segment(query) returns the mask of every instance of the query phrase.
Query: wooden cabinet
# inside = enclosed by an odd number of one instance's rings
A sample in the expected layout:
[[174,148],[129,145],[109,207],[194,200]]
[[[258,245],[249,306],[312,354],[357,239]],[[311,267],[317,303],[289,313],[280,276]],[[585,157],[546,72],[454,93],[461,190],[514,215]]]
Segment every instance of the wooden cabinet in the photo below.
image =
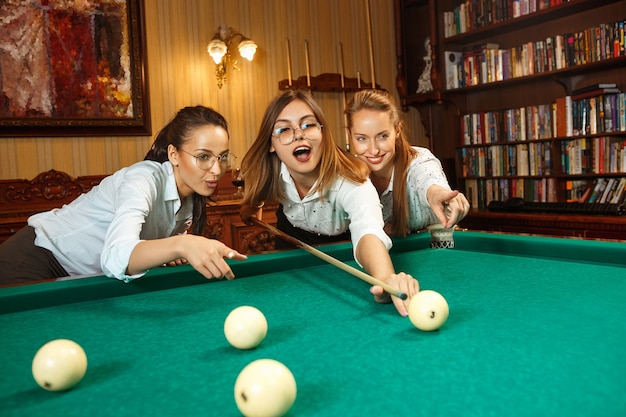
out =
[[[236,199],[220,199],[207,205],[207,220],[203,234],[207,237],[219,240],[228,246],[244,254],[250,254],[274,250],[276,237],[264,228],[243,223],[240,216],[240,201]],[[276,218],[275,214],[278,204],[266,204],[263,209],[263,220],[268,223],[274,225],[276,224]]]
[[[466,227],[487,228],[488,219],[497,224],[509,224],[513,214],[486,212],[490,201],[518,197],[531,201],[567,202],[581,199],[604,180],[617,185],[626,174],[622,160],[626,143],[626,121],[618,118],[625,105],[623,95],[615,94],[612,99],[617,111],[611,127],[599,126],[590,130],[589,105],[571,96],[578,88],[601,83],[615,83],[620,92],[626,90],[626,53],[624,47],[624,24],[626,20],[626,0],[608,0],[601,2],[590,0],[550,1],[536,0],[505,1],[493,0],[455,0],[423,1],[396,0],[398,47],[398,88],[403,105],[417,107],[429,120],[435,154],[441,158],[448,158],[452,147],[455,160],[453,184],[467,195],[474,211],[486,211],[479,216],[470,214],[464,223]],[[428,24],[430,34],[435,33],[435,90],[430,94],[417,94],[411,90],[420,73],[414,62],[424,54],[412,38],[423,36],[424,28],[416,28],[421,24]],[[610,165],[608,153],[616,151],[616,164],[612,167],[600,166],[603,160]],[[527,232],[541,233],[540,222],[528,227]],[[570,131],[565,130],[566,120],[574,126]],[[597,108],[595,114],[599,117],[608,117]],[[592,222],[588,227],[602,227]],[[622,230],[618,238],[626,238]]]
[[[431,102],[437,102],[441,101],[442,87],[439,68],[439,54],[437,24],[437,0],[394,0],[396,31],[397,72],[396,83],[402,106],[406,107],[410,105],[415,106]],[[430,72],[432,87],[432,91],[418,94],[419,78],[424,72],[426,65],[424,58],[427,54],[426,46],[429,39],[430,43],[432,67]]]
[[[243,223],[240,216],[241,200],[237,195],[237,189],[230,181],[231,176],[229,171],[221,179],[215,194],[207,204],[207,218],[203,233],[206,237],[219,240],[228,246],[244,254],[251,254],[274,250],[276,237],[262,227]],[[276,211],[278,207],[278,203],[266,203],[263,208],[263,221],[269,224],[276,225]]]

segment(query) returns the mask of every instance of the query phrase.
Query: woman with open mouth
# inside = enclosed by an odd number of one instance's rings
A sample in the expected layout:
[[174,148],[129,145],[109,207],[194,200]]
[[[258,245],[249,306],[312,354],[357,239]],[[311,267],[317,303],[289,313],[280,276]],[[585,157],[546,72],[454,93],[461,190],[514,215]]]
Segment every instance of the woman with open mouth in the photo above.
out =
[[266,111],[256,139],[242,161],[241,170],[246,184],[243,201],[242,217],[247,223],[253,215],[260,219],[262,206],[265,201],[280,202],[277,212],[277,228],[302,242],[312,245],[348,240],[352,241],[354,258],[370,275],[395,287],[409,296],[406,300],[390,296],[379,286],[373,286],[370,291],[378,302],[393,302],[399,313],[406,316],[410,298],[419,291],[419,283],[407,273],[396,273],[388,252],[393,243],[385,232],[380,202],[377,192],[368,177],[369,171],[367,165],[356,158],[345,153],[337,146],[327,125],[323,112],[309,92],[302,90],[287,90],[272,101]]

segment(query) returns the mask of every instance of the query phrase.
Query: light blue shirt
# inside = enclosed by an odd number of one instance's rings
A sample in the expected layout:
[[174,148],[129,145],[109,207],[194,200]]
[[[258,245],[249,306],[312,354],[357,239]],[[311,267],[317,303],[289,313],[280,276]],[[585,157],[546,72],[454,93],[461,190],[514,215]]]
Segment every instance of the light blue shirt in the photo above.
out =
[[71,275],[103,274],[126,281],[142,276],[146,272],[132,276],[126,274],[131,253],[139,241],[157,239],[185,233],[191,223],[193,203],[191,197],[184,202],[182,209],[171,162],[142,161],[121,170],[102,180],[100,184],[63,207],[31,216],[27,223],[36,229],[35,244],[51,251],[64,269]]
[[310,232],[328,236],[333,236],[343,233],[349,229],[354,253],[358,243],[363,236],[370,234],[377,236],[389,251],[392,245],[391,239],[384,231],[384,224],[380,201],[376,190],[369,179],[363,183],[357,183],[341,178],[332,183],[323,196],[323,202],[319,192],[309,193],[301,199],[294,183],[285,164],[281,162],[281,171],[280,175],[287,199],[282,201],[284,214],[292,225]]
[[[417,155],[410,164],[407,174],[407,179],[406,187],[409,216],[409,229],[413,231],[423,229],[429,225],[438,222],[429,205],[426,196],[428,188],[432,185],[438,185],[449,190],[451,189],[448,182],[441,163],[429,149],[421,147],[412,147],[417,151]],[[392,218],[393,202],[393,180],[394,172],[387,188],[382,194],[380,198],[383,208],[383,217],[385,222],[390,222]]]

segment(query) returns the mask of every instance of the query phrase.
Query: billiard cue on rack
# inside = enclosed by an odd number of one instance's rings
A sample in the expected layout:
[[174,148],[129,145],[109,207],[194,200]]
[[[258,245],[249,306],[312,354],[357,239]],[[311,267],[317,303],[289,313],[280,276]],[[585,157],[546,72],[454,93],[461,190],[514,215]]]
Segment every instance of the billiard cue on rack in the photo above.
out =
[[374,89],[376,88],[375,76],[374,57],[373,49],[372,32],[372,25],[370,11],[370,4],[369,0],[365,0],[366,17],[367,21],[368,37],[369,48],[370,62],[370,68],[371,72],[372,82],[371,88]]
[[349,133],[347,127],[347,116],[345,113],[347,106],[347,96],[345,87],[344,68],[343,50],[342,43],[338,41],[338,50],[339,56],[338,56],[340,71],[340,80],[342,93],[343,103],[343,117],[345,128],[345,149],[347,153],[350,153],[350,146]]
[[255,217],[251,217],[250,220],[256,224],[265,228],[287,242],[303,249],[317,257],[346,272],[370,284],[382,287],[386,292],[403,300],[407,300],[407,294],[394,288],[382,281],[346,264],[335,258],[283,232],[275,227],[260,220]]

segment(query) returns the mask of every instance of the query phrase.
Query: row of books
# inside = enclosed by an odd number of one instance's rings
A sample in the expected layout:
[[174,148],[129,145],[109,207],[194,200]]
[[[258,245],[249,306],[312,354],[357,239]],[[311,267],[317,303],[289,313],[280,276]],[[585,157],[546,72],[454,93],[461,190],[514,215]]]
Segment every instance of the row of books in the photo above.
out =
[[567,140],[560,142],[561,148],[561,167],[563,173],[573,175],[591,173],[595,174],[614,173],[626,173],[626,138],[603,136],[591,139],[582,138]]
[[[550,142],[531,142],[506,145],[496,145],[484,147],[461,148],[461,158],[462,176],[467,177],[538,176],[551,175],[555,172],[553,165],[553,153]],[[626,173],[626,139],[618,137],[603,136],[594,138],[582,138],[560,141],[560,153],[561,173],[569,175],[617,173]]]
[[[597,95],[586,98],[577,99],[578,95],[556,98],[555,107],[556,134],[560,137],[598,134],[614,132],[626,131],[626,94],[618,92],[617,88],[596,89]],[[608,93],[605,91],[613,91]]]
[[489,43],[475,46],[463,51],[445,51],[444,56],[447,89],[461,88],[543,73],[618,57],[626,55],[624,27],[626,23],[625,18],[620,20],[592,27],[576,32],[555,35],[535,42],[526,42],[515,47],[502,49],[497,43]]
[[556,182],[555,178],[528,179],[518,179],[470,179],[465,181],[465,194],[473,208],[477,208],[482,210],[487,208],[487,203],[491,201],[505,201],[511,198],[522,198],[526,201],[545,202],[557,202]]
[[520,176],[536,176],[549,175],[553,173],[551,144],[547,142],[532,142],[513,145],[496,145],[487,147],[461,148],[461,161],[462,173],[464,177]]
[[[604,91],[620,91],[615,88],[597,88],[587,92],[577,93],[585,89],[574,91],[575,95],[560,97],[550,104],[532,105],[509,109],[465,114],[460,117],[460,131],[461,145],[477,145],[504,142],[536,140],[571,137],[619,132],[626,132],[626,93],[618,92],[603,94]],[[589,98],[577,98],[592,94]]]
[[[465,181],[465,194],[473,208],[486,209],[490,201],[506,201],[512,198],[522,198],[525,202],[557,203],[556,179],[552,178],[534,179],[521,179],[471,179]],[[570,203],[611,204],[626,205],[626,177],[613,177],[611,178],[598,178],[593,181],[585,180],[567,181],[566,201]]]
[[548,139],[553,137],[552,106],[548,104],[541,104],[497,111],[490,111],[461,115],[461,132],[462,144],[466,145],[473,144],[484,144],[504,142]]
[[626,177],[613,177],[611,178],[598,178],[592,183],[585,181],[577,181],[571,185],[572,193],[569,195],[568,202],[596,203],[601,204],[626,204]]
[[443,13],[444,23],[444,36],[449,37],[496,23],[523,16],[568,2],[570,0],[467,0],[451,10]]

